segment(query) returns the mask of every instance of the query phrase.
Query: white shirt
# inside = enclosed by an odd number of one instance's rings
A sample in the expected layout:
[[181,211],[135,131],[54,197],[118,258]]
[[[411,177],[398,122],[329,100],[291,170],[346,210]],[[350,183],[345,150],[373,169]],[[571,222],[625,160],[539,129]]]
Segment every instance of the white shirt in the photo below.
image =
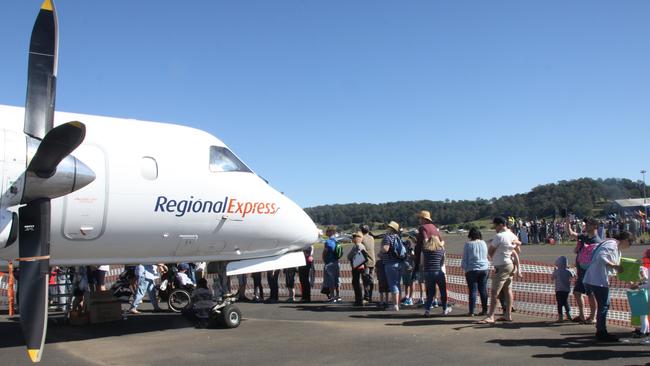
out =
[[512,264],[512,258],[511,260],[512,253],[516,246],[516,245],[512,243],[518,239],[516,235],[509,230],[506,230],[497,234],[492,241],[491,246],[497,249],[496,250],[492,258],[493,266],[501,266],[509,264]]
[[107,272],[110,270],[110,265],[100,265],[99,267],[98,265],[98,270],[104,271]]
[[614,240],[607,240],[598,247],[594,249],[592,260],[584,276],[583,283],[600,287],[609,287],[609,276],[615,275],[615,272],[607,265],[606,260],[616,264],[620,264],[620,253],[617,242]]
[[177,274],[177,278],[182,286],[189,285],[194,285],[194,284],[191,279],[187,276],[187,274],[182,272],[178,272]]

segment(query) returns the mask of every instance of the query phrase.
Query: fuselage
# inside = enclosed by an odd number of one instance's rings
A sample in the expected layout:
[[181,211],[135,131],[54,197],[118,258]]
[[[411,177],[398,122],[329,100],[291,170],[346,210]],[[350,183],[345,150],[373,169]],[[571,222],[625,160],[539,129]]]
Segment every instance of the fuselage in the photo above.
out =
[[[203,131],[179,125],[98,116],[56,112],[54,125],[75,120],[86,124],[86,139],[72,154],[96,174],[96,180],[80,190],[52,200],[51,249],[51,265],[146,263],[192,261],[238,260],[271,256],[299,250],[315,242],[318,237],[317,227],[302,209],[251,171],[217,138]],[[6,193],[22,166],[23,172],[28,159],[24,142],[22,152],[14,152],[23,137],[24,108],[0,105],[3,146],[2,192]],[[18,257],[18,243],[2,248],[6,244],[0,242],[0,259],[5,262]]]

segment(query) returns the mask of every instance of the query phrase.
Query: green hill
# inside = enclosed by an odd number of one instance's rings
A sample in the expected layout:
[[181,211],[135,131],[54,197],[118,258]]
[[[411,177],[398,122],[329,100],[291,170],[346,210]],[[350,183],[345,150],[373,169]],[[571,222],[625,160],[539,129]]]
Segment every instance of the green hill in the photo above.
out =
[[444,225],[464,223],[500,215],[533,218],[551,217],[558,214],[560,209],[565,208],[581,217],[589,215],[599,216],[616,211],[612,201],[617,199],[642,197],[642,184],[626,179],[613,178],[603,179],[582,178],[578,179],[537,186],[529,192],[489,199],[432,201],[428,200],[391,202],[378,204],[360,203],[326,205],[307,208],[305,210],[316,223],[322,225],[338,225],[345,226],[357,223],[387,222],[393,220],[409,226],[418,225],[415,213],[421,210],[429,210],[435,223]]

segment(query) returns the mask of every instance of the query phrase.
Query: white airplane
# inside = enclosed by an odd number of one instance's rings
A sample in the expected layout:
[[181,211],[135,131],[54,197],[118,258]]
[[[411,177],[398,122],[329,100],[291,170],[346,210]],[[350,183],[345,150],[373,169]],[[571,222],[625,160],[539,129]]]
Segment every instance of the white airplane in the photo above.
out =
[[47,284],[50,265],[118,264],[199,261],[228,261],[228,275],[305,265],[302,250],[318,240],[318,229],[303,210],[257,175],[217,138],[203,131],[178,125],[88,115],[54,112],[54,102],[58,40],[56,11],[51,0],[45,0],[37,17],[31,37],[28,73],[27,101],[25,108],[0,105],[0,181],[2,192],[0,199],[0,268],[17,259],[20,264],[19,287],[21,322],[30,358],[37,363],[41,358],[47,322]]

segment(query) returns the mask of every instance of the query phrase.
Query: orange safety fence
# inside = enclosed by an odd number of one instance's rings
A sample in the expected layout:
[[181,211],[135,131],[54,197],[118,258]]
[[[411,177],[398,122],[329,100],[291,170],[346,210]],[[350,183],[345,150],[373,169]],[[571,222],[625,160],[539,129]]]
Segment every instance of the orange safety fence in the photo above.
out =
[[[530,261],[522,261],[523,278],[515,279],[513,287],[515,300],[514,305],[517,313],[553,318],[557,318],[557,309],[555,295],[554,283],[551,277],[554,267],[546,263]],[[448,254],[446,258],[447,290],[450,303],[466,306],[468,302],[468,296],[464,273],[460,266],[461,256],[454,254]],[[630,327],[630,310],[626,294],[627,285],[615,278],[611,278],[610,291],[611,304],[608,315],[608,322],[616,325]],[[340,293],[343,300],[350,301],[354,300],[354,293],[351,282],[351,268],[348,261],[342,259],[340,263],[341,281]],[[323,263],[317,259],[314,263],[314,283],[312,283],[312,300],[318,301],[327,299],[320,292],[323,276]],[[0,308],[4,309],[8,307],[8,275],[3,273],[0,277]],[[107,286],[114,282],[123,270],[123,266],[112,266],[106,277]],[[285,276],[283,272],[278,277],[280,297],[286,297],[288,293],[285,284]],[[253,280],[248,275],[246,294],[249,298],[253,295]],[[265,272],[262,277],[265,298],[270,295]],[[572,315],[577,317],[577,305],[574,298],[570,296]],[[376,302],[379,295],[377,282],[375,273],[373,298]],[[239,285],[237,277],[231,277],[231,283],[232,291],[236,291]],[[300,297],[300,284],[296,272],[295,281],[296,297]],[[419,297],[419,286],[415,285],[414,296]],[[213,278],[214,274],[209,274],[207,278]],[[491,280],[487,282],[489,289]],[[589,311],[586,305],[587,316]]]

